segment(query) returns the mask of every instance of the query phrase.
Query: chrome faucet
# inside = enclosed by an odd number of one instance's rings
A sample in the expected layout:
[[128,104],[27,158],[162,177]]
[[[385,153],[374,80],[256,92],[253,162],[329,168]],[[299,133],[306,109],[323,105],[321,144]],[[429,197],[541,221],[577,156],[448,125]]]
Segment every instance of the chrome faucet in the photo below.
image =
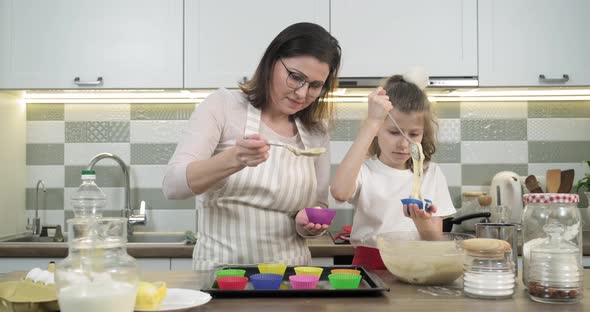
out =
[[102,159],[109,158],[115,160],[118,164],[122,170],[125,178],[125,206],[122,212],[122,216],[128,219],[127,229],[128,231],[128,235],[132,235],[133,231],[133,225],[138,224],[146,225],[147,220],[147,216],[145,210],[145,202],[141,201],[140,209],[138,214],[134,214],[131,203],[130,190],[130,181],[129,172],[126,165],[123,160],[119,157],[113,154],[109,153],[102,153],[95,156],[90,162],[86,170],[92,170],[96,163]]
[[42,186],[42,190],[45,194],[47,192],[46,187],[43,181],[44,180],[38,180],[36,185],[35,202],[36,203],[35,210],[35,216],[32,222],[32,227],[33,235],[39,235],[41,231],[41,224],[40,219],[38,214],[39,206],[39,197],[38,195],[40,186]]

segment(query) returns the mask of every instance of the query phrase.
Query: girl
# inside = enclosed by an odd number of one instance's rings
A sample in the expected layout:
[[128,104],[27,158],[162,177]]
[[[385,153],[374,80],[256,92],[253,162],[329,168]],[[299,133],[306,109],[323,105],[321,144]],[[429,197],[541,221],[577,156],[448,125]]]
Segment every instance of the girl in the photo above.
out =
[[[368,116],[352,146],[338,167],[331,185],[331,194],[337,201],[348,201],[354,205],[355,212],[350,242],[356,247],[353,265],[363,265],[372,269],[385,269],[376,246],[376,234],[394,231],[418,231],[422,237],[430,237],[442,234],[442,217],[456,212],[451,200],[446,180],[440,168],[430,160],[435,151],[436,125],[429,102],[423,90],[410,80],[428,80],[424,72],[421,78],[412,79],[410,75],[395,75],[389,78],[383,87],[379,87],[368,96]],[[407,207],[401,203],[401,199],[410,196],[413,179],[412,162],[409,143],[387,114],[391,115],[404,133],[413,141],[421,143],[424,155],[425,168],[421,193],[424,198],[432,200],[433,204],[428,212],[420,209],[414,203]],[[367,151],[370,158],[366,159]]]

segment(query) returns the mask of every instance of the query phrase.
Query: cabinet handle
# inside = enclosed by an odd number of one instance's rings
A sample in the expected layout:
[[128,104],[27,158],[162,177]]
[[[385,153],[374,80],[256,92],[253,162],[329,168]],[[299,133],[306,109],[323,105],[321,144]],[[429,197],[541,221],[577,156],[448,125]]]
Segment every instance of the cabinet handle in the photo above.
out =
[[103,83],[103,79],[102,77],[98,77],[96,81],[80,81],[80,77],[75,77],[74,82],[76,85],[81,86],[95,86],[99,85]]
[[562,78],[545,78],[547,77],[543,74],[540,74],[539,77],[539,82],[542,83],[556,84],[557,83],[566,83],[568,80],[569,82],[569,75],[567,74],[563,74]]

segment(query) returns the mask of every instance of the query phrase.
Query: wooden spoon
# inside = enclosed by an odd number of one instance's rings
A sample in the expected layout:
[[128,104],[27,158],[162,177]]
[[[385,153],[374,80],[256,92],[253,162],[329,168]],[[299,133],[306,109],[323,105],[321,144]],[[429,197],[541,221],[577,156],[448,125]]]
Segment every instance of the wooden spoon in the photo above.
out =
[[550,169],[546,171],[546,176],[547,192],[550,193],[557,193],[559,189],[561,178],[561,170],[559,169]]
[[525,180],[525,185],[529,191],[529,192],[534,193],[543,193],[543,191],[540,186],[535,176],[533,175],[529,175]]
[[567,170],[561,171],[560,180],[560,185],[558,191],[558,193],[570,193],[573,183],[575,173],[573,169],[571,169]]

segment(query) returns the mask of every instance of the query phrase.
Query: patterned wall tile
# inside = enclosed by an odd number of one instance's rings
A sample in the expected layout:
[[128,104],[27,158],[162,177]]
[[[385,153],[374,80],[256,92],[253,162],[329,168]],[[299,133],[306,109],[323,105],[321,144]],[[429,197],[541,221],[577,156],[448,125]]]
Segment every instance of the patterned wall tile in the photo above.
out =
[[64,120],[64,104],[27,104],[26,113],[27,111],[27,121],[39,121],[60,120]]
[[460,102],[434,102],[432,103],[435,115],[439,118],[460,118]]
[[[39,210],[64,210],[64,188],[48,188],[46,193],[39,190],[38,194],[39,204]],[[27,210],[33,210],[37,207],[36,200],[36,188],[27,188],[25,201]]]
[[[93,168],[96,173],[96,182],[99,187],[123,187],[125,184],[125,178],[123,173],[121,169],[118,165],[114,166],[97,165]],[[73,187],[77,188],[81,183],[81,171],[86,169],[86,166],[65,166],[65,187]]]
[[538,101],[540,102],[531,101],[528,105],[528,117],[531,118],[590,118],[590,101],[564,101],[560,102],[552,101]]
[[581,162],[586,160],[590,160],[590,141],[555,142],[551,141],[541,141],[537,142],[528,142],[529,149],[528,154],[528,158],[529,162],[542,163],[553,162],[551,163],[564,162]]
[[165,165],[134,165],[130,167],[131,184],[132,188],[161,188],[162,184],[163,178],[165,174],[167,166]]
[[333,139],[330,143],[330,152],[331,164],[339,164],[346,154],[350,148],[353,142],[351,141],[333,141]]
[[442,171],[446,179],[448,186],[461,186],[461,164],[459,163],[440,163],[442,164],[438,164],[438,165]]
[[342,119],[353,120],[362,120],[366,119],[367,115],[367,111],[368,103],[366,102],[353,102],[349,103],[336,103],[334,113],[335,113],[334,118],[336,120]]
[[27,143],[64,143],[65,139],[65,126],[64,121],[28,121],[26,127]]
[[537,118],[528,120],[528,139],[531,141],[582,141],[590,139],[590,118]]
[[26,158],[27,156],[26,165],[64,165],[64,144],[27,144],[26,149]]
[[461,121],[461,139],[464,141],[508,141],[527,140],[527,119],[522,119],[509,120],[503,119],[485,119],[487,120],[474,119],[470,120],[469,119]]
[[520,175],[526,175],[528,171],[528,164],[464,164],[462,166],[462,181],[463,185],[489,186],[494,175],[501,171],[511,171],[516,173]]
[[461,138],[461,119],[439,119],[438,122],[439,125],[438,130],[438,142],[445,143],[456,143],[460,142]]
[[159,104],[138,104],[140,103],[131,105],[131,120],[188,120],[195,109],[196,104],[169,104],[165,103]]
[[129,142],[130,135],[129,122],[113,121],[103,121],[99,122],[65,122],[65,143],[80,143],[84,142],[93,143],[103,143],[107,142],[111,143],[116,142]]
[[131,144],[131,165],[152,165],[167,164],[174,152],[177,144]]
[[[90,160],[94,158],[98,154],[107,152],[115,155],[122,159],[126,164],[130,163],[130,143],[67,143],[64,145],[65,155],[65,165],[72,165],[85,166],[89,164]],[[110,159],[105,159],[100,161],[99,165],[111,164],[115,165],[116,163]]]
[[188,128],[189,124],[187,121],[168,120],[150,121],[131,121],[130,126],[130,143],[173,143],[175,144],[180,141],[181,135],[184,129]]
[[129,121],[130,117],[130,104],[95,104],[86,103],[82,104],[65,104],[65,120],[68,121]]
[[472,141],[461,142],[462,163],[477,164],[499,164],[522,163],[528,163],[528,148],[527,141],[486,141],[482,142]]
[[64,188],[64,167],[61,163],[60,165],[43,165],[39,166],[35,165],[28,165],[26,171],[27,169],[26,188],[36,188],[37,181],[41,179],[47,188]]
[[433,161],[437,163],[461,163],[461,148],[460,143],[439,143],[436,148],[436,152],[433,156]]
[[140,188],[142,189],[133,189],[131,190],[134,207],[139,207],[140,201],[144,200],[146,203],[148,209],[185,209],[192,210],[196,209],[196,201],[195,197],[183,200],[170,200],[166,199],[163,193],[161,188],[146,189]]
[[159,209],[151,209],[146,211],[147,217],[147,225],[135,225],[133,230],[145,232],[148,231],[173,232],[196,231],[196,226],[197,222],[196,215],[196,210],[181,210]]
[[359,120],[335,120],[333,126],[331,130],[331,140],[336,141],[354,141],[358,134],[363,121]]
[[461,118],[466,119],[523,119],[527,118],[528,112],[527,110],[528,104],[527,102],[461,102]]

